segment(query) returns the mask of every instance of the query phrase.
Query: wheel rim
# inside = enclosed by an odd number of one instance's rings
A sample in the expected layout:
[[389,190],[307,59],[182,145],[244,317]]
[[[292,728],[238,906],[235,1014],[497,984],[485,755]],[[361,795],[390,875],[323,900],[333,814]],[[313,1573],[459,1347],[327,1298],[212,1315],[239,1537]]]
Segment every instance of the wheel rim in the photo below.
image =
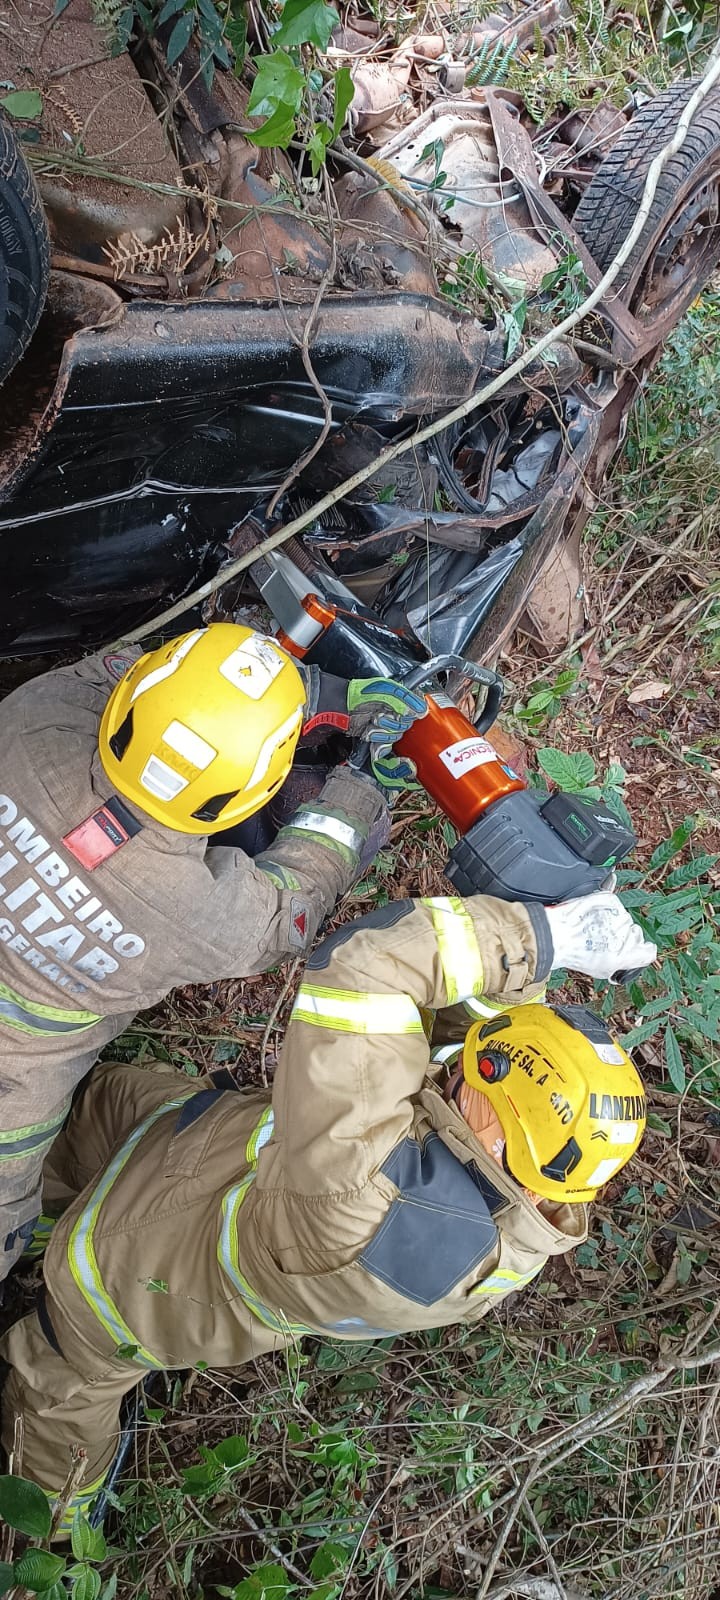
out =
[[669,219],[665,221],[651,251],[635,273],[630,307],[640,322],[655,320],[660,316],[676,318],[704,284],[720,256],[720,173],[716,172],[696,182],[692,190],[679,197]]

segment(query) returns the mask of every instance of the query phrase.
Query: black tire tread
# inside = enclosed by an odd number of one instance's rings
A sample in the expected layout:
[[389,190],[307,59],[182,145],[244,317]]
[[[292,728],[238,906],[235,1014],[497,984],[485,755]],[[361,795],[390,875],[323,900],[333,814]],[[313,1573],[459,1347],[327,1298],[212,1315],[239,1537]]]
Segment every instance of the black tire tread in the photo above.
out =
[[[573,216],[574,226],[602,271],[612,262],[635,220],[651,160],[671,138],[680,115],[697,85],[695,81],[677,84],[661,92],[636,112],[589,184]],[[669,160],[661,175],[646,226],[618,277],[618,287],[629,283],[644,260],[649,242],[663,216],[671,212],[679,189],[715,148],[720,152],[720,90],[716,90],[701,104],[680,150]]]
[[0,235],[0,333],[6,336],[0,340],[0,384],[23,354],[32,337],[44,305],[49,278],[50,248],[47,224],[41,199],[33,176],[10,126],[0,112],[0,218],[9,216],[22,237],[23,255],[11,266]]

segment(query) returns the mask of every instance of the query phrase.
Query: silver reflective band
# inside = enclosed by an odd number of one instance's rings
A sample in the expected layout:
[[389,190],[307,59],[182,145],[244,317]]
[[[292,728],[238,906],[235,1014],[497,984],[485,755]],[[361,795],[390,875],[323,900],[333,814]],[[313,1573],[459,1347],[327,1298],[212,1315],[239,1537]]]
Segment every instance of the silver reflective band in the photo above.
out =
[[455,1062],[463,1051],[463,1043],[458,1044],[448,1044],[433,1049],[431,1056],[432,1063],[445,1064]]
[[364,841],[361,835],[350,825],[331,815],[324,813],[301,812],[293,817],[289,825],[294,830],[306,831],[315,834],[325,834],[355,854],[359,854]]

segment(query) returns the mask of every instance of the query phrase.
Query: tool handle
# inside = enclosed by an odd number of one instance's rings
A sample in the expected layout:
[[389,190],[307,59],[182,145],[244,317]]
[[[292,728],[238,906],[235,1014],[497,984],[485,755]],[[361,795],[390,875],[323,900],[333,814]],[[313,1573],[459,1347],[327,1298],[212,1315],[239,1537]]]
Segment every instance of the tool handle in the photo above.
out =
[[482,667],[457,654],[450,653],[431,657],[414,668],[402,681],[407,688],[419,689],[442,672],[457,671],[475,682],[484,684],[487,692],[482,711],[473,725],[478,733],[484,733],[496,720],[504,695],[503,679],[494,670]]

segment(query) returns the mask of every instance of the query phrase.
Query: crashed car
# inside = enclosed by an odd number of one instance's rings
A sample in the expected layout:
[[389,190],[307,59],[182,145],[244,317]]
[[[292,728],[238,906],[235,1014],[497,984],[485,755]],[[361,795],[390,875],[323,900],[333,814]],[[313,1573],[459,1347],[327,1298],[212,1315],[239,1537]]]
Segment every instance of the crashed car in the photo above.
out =
[[[207,88],[192,40],[171,68],[160,32],[113,57],[100,48],[90,0],[73,0],[56,16],[51,0],[18,0],[13,28],[0,37],[0,80],[38,105],[34,116],[0,120],[0,509],[5,581],[0,609],[0,653],[6,656],[89,647],[146,622],[213,575],[240,549],[249,513],[262,503],[287,520],[419,426],[467,399],[507,365],[522,306],[528,329],[558,318],[556,288],[579,271],[584,288],[597,282],[634,221],[650,161],[671,134],[694,86],[686,81],[643,101],[558,109],[539,126],[512,88],[469,83],[463,42],[417,38],[390,54],[369,17],[352,18],[334,34],[334,60],[351,62],[356,93],[344,139],[328,156],[335,218],[288,154],[252,144],[246,82],[222,69]],[[379,471],[305,529],[293,548],[315,590],[365,607],[424,651],[455,652],[488,661],[525,607],[540,574],[579,537],[642,382],[668,334],[720,260],[720,93],[706,98],[683,147],[663,173],[645,230],[610,294],[583,323],[486,405]],[[556,0],[528,16],[508,4],[482,26],[499,41],[553,44],[563,20]],[[470,306],[458,289],[469,279],[484,290]],[[253,604],[252,578],[232,605]]]

